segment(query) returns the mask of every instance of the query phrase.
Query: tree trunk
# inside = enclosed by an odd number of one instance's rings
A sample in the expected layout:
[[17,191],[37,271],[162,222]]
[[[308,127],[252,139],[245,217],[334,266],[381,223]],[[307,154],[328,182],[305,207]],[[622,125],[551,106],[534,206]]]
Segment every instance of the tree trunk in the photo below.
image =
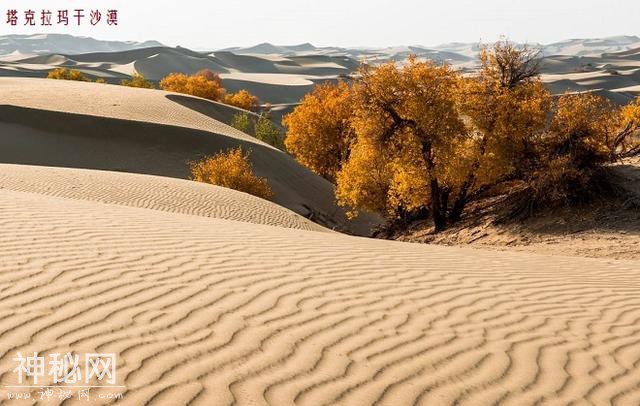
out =
[[432,179],[430,184],[431,188],[431,206],[432,216],[434,224],[434,228],[435,232],[439,232],[444,230],[446,226],[446,214],[442,211],[441,189],[438,183],[437,179]]
[[453,205],[451,211],[449,215],[449,220],[452,222],[457,222],[461,220],[462,214],[467,203],[468,191],[471,184],[470,179],[466,179],[468,180],[463,184]]
[[[443,189],[441,188],[437,179],[434,175],[435,166],[432,155],[432,147],[430,142],[425,142],[423,141],[421,145],[422,152],[430,179],[431,205],[430,203],[432,217],[434,224],[434,230],[436,233],[444,230],[446,226],[446,203],[444,211],[442,201]],[[420,137],[424,140],[428,140],[430,138],[424,134]]]
[[486,147],[488,140],[486,136],[484,136],[480,143],[479,155],[472,165],[465,181],[461,187],[457,197],[454,203],[451,211],[449,215],[449,220],[452,222],[460,221],[467,202],[469,191],[475,183],[477,172],[480,167],[480,160],[484,155],[486,151]]

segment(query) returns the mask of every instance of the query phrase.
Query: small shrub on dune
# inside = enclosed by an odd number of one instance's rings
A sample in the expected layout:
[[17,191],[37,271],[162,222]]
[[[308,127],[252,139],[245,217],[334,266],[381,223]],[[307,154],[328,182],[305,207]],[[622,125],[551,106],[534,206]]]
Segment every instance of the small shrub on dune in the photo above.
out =
[[105,79],[101,78],[97,78],[95,82],[96,83],[101,84],[105,84],[107,83]]
[[279,149],[284,149],[284,135],[276,125],[265,115],[261,115],[255,125],[255,137],[260,140],[266,143]]
[[49,72],[47,78],[50,79],[62,80],[83,81],[89,81],[89,79],[84,76],[80,71],[71,69],[62,68],[58,68]]
[[251,126],[251,122],[250,118],[249,113],[245,112],[239,112],[234,115],[230,124],[234,128],[245,133],[249,132]]
[[284,150],[284,134],[270,119],[268,113],[262,114],[255,120],[248,112],[239,112],[234,115],[230,124],[233,127],[247,134],[252,135],[256,138],[268,144],[281,150]]
[[224,99],[224,103],[230,105],[246,110],[253,111],[257,111],[259,107],[259,101],[257,97],[245,90],[241,90],[236,93],[230,93],[225,95]]
[[140,88],[151,89],[155,89],[155,86],[149,81],[147,81],[143,75],[139,73],[135,73],[130,79],[125,79],[121,81],[121,85],[123,86]]
[[192,179],[196,181],[220,186],[248,193],[261,198],[269,200],[273,198],[273,193],[266,179],[256,176],[253,171],[249,158],[249,154],[244,152],[239,146],[238,148],[223,152],[207,157],[202,160],[191,164]]
[[207,99],[214,101],[222,101],[226,90],[222,87],[222,82],[218,74],[210,71],[201,71],[194,75],[189,76],[182,73],[172,73],[161,80],[160,84],[160,88],[167,91],[186,94]]

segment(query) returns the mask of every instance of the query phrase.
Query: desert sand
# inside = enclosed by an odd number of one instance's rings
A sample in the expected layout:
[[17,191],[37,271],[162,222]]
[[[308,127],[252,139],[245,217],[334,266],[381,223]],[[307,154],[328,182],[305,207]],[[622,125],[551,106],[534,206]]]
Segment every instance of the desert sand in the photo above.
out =
[[[290,157],[224,124],[234,111],[204,100],[157,91],[53,80],[0,78],[0,343],[0,396],[3,400],[17,382],[15,353],[116,353],[118,382],[124,405],[494,405],[640,404],[640,260],[597,259],[526,252],[505,252],[368,239],[330,231],[334,226],[366,231],[377,220],[371,216],[349,225],[334,202],[331,185],[295,163]],[[237,145],[250,147],[256,172],[270,181],[277,197],[272,203],[239,192],[189,181],[187,161]],[[95,396],[114,390],[94,389]],[[93,404],[113,402],[96,399]]]
[[[191,215],[168,207],[167,199],[176,199],[174,207],[183,207],[184,185],[135,175],[68,169],[58,171],[5,165],[0,194],[0,251],[0,311],[0,371],[11,370],[16,350],[44,354],[71,351],[117,353],[118,384],[123,385],[123,404],[192,405],[265,404],[341,405],[550,404],[637,404],[640,400],[640,337],[636,321],[640,316],[639,261],[617,261],[443,247],[376,240],[291,228],[291,220],[272,221],[272,225],[256,224],[253,202],[236,208],[247,216],[211,216],[215,208],[196,210],[197,201],[189,200]],[[116,181],[138,190],[137,199],[104,198],[110,183]],[[16,375],[6,371],[0,377],[0,386],[15,385]],[[264,214],[282,218],[281,208],[263,203]],[[73,187],[59,186],[64,175],[77,180]],[[172,192],[160,195],[154,189],[163,181]],[[238,196],[215,189],[225,203]],[[200,193],[201,185],[193,184],[192,195]],[[106,190],[97,180],[106,179]]]
[[245,193],[213,185],[165,177],[68,168],[0,164],[0,188],[3,189],[72,199],[143,208],[174,213],[241,221],[251,223],[315,231],[329,232],[331,231],[281,206]]

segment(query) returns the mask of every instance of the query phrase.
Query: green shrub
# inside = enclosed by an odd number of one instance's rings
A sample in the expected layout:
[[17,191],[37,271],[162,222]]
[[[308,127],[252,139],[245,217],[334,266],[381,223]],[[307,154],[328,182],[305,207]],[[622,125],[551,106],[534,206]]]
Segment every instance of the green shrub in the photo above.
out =
[[284,149],[284,135],[276,125],[264,115],[261,115],[256,123],[255,128],[255,137],[260,140],[279,149]]
[[245,133],[249,133],[250,128],[251,126],[251,122],[250,118],[249,113],[245,112],[239,112],[234,115],[230,124],[234,128]]

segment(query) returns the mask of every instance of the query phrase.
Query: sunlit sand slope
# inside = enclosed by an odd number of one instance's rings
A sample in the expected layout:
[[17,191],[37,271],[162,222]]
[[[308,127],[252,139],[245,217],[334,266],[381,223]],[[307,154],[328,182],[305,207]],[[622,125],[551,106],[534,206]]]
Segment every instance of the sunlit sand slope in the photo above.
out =
[[17,191],[43,194],[52,196],[122,205],[192,215],[242,221],[251,223],[318,231],[330,231],[283,207],[248,194],[229,189],[197,182],[154,176],[70,168],[61,168],[0,164],[0,188]]
[[15,385],[15,352],[63,353],[67,351],[117,353],[119,383],[125,386],[123,404],[192,405],[425,405],[640,404],[640,263],[482,251],[373,240],[65,198],[0,189],[0,386]]

